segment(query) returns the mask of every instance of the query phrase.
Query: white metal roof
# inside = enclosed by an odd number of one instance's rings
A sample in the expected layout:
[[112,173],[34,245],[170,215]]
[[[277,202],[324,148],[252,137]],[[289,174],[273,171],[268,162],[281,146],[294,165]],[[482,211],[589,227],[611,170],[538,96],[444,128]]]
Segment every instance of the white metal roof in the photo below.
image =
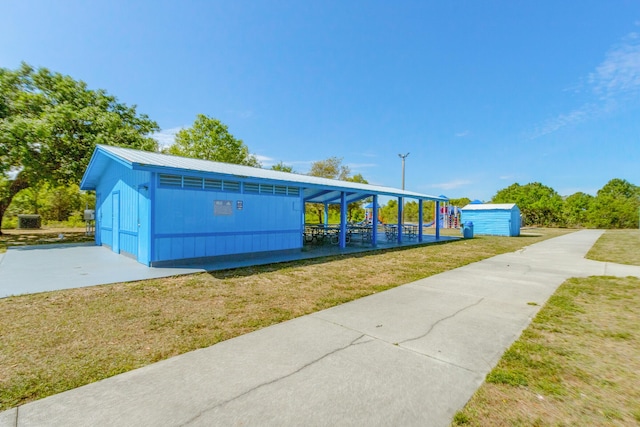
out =
[[462,208],[462,210],[470,211],[475,210],[511,210],[516,204],[513,203],[509,204],[469,204]]
[[248,179],[266,180],[298,185],[304,189],[305,201],[322,203],[327,202],[335,202],[341,191],[349,192],[348,201],[358,200],[373,194],[428,200],[435,200],[444,201],[441,197],[417,193],[389,187],[343,181],[300,174],[277,171],[253,167],[170,155],[112,146],[98,145],[81,183],[81,189],[94,189],[101,171],[100,162],[97,158],[101,152],[111,157],[122,160],[133,169],[152,170],[168,169],[164,172],[169,173],[173,170],[218,174]]

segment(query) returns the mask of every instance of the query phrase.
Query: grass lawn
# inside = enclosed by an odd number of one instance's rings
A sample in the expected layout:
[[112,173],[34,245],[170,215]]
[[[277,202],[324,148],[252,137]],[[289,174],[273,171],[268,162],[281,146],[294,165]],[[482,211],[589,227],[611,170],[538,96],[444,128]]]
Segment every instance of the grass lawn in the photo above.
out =
[[481,237],[438,244],[317,259],[160,279],[60,291],[0,299],[0,409],[6,409],[152,363],[172,356],[203,347],[277,323],[320,310],[505,252],[511,252],[539,241],[567,233],[571,230],[536,229],[523,231],[522,238]]
[[[515,426],[606,425],[640,425],[640,289],[640,278],[589,277],[570,279],[561,285],[518,340],[506,351],[501,360],[463,410],[457,413],[452,425],[478,426],[495,425]],[[589,253],[590,258],[605,261],[640,265],[640,232],[633,230],[619,231],[606,232]]]

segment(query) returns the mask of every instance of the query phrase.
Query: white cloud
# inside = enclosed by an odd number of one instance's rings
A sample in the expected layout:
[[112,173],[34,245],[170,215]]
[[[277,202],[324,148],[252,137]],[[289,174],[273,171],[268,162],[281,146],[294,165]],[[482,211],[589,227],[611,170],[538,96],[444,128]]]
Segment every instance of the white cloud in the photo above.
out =
[[593,89],[594,93],[604,100],[636,93],[640,91],[640,36],[636,33],[630,33],[619,45],[612,49],[607,53],[605,61],[598,66],[595,71],[589,75],[589,82]]
[[351,169],[359,169],[368,168],[377,167],[378,165],[374,163],[347,163],[349,164],[345,165]]
[[259,161],[262,163],[271,163],[275,164],[275,160],[272,158],[267,156],[254,154],[254,155],[257,159]]
[[455,137],[465,137],[471,134],[469,130],[465,130],[465,131],[455,133]]
[[533,139],[552,133],[566,126],[577,124],[596,114],[598,108],[592,104],[586,104],[581,107],[568,113],[563,113],[552,119],[547,120],[537,127],[531,134],[530,138]]
[[459,179],[447,182],[434,184],[429,185],[429,188],[433,188],[445,190],[450,190],[462,187],[473,183],[469,180],[465,180]]
[[357,153],[365,157],[374,158],[378,157],[378,155],[377,153],[369,152],[365,152],[361,153]]
[[512,180],[516,177],[513,175],[503,175],[498,178],[501,180]]
[[151,137],[157,140],[159,145],[160,149],[168,147],[172,145],[175,141],[175,135],[184,127],[176,127],[174,128],[162,130],[158,132],[151,135]]
[[549,134],[567,126],[574,125],[586,121],[604,113],[613,111],[627,99],[637,99],[640,94],[640,34],[633,32],[622,39],[620,43],[614,46],[606,53],[604,61],[596,67],[595,71],[591,72],[586,79],[587,91],[591,93],[594,98],[592,102],[586,103],[570,112],[560,114],[556,117],[545,121],[530,133],[529,138],[534,139]]

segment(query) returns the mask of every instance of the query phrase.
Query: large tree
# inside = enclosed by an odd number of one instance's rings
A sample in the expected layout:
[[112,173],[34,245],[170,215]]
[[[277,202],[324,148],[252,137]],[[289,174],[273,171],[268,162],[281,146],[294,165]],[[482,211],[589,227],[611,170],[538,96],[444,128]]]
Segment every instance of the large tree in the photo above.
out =
[[324,160],[313,162],[308,175],[333,179],[343,180],[343,181],[348,179],[350,175],[350,169],[347,165],[342,165],[342,158],[334,157],[330,157]]
[[[360,173],[352,177],[350,169],[347,165],[342,164],[342,158],[336,157],[329,157],[328,159],[313,162],[308,175],[326,178],[367,184],[368,183]],[[364,218],[364,211],[361,207],[361,203],[356,202],[349,204],[347,214],[349,221],[357,221]],[[307,206],[307,215],[314,214],[317,216],[319,223],[323,223],[323,217],[324,207],[322,204],[312,203]],[[339,211],[338,205],[331,205],[329,208],[331,214],[336,215]]]
[[523,216],[523,225],[536,225],[551,226],[558,225],[562,221],[561,217],[563,200],[555,190],[538,182],[534,182],[522,186],[517,183],[498,191],[491,201],[494,203],[516,203],[518,206]]
[[600,228],[638,228],[640,201],[640,187],[634,185],[623,179],[612,179],[599,190],[591,206],[590,215],[590,221],[593,226]]
[[214,161],[260,167],[260,163],[255,156],[249,153],[249,149],[242,140],[236,138],[228,131],[228,127],[217,119],[202,114],[198,114],[192,128],[182,129],[176,134],[175,143],[164,151],[170,154]]
[[24,63],[16,70],[0,68],[0,223],[13,198],[20,190],[45,182],[54,185],[76,183],[80,181],[96,144],[115,145],[153,151],[157,150],[157,142],[148,135],[160,129],[157,124],[145,115],[136,113],[136,105],[130,107],[121,103],[103,90],[92,90],[82,81],[42,68],[36,69]]
[[589,215],[592,209],[594,197],[591,195],[581,192],[577,192],[567,197],[564,201],[562,212],[562,218],[565,225],[571,227],[585,227],[590,225]]

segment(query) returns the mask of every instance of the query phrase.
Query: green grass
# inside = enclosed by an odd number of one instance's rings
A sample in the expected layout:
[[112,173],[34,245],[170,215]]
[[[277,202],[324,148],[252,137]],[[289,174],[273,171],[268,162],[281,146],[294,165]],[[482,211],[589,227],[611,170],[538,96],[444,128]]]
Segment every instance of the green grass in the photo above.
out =
[[632,265],[640,265],[640,230],[609,230],[600,238],[587,254],[587,258],[593,260]]
[[152,280],[68,290],[0,299],[0,409],[6,409],[199,348],[205,347],[254,330],[333,306],[502,253],[514,251],[531,244],[569,232],[565,230],[536,230],[536,234],[515,238],[486,236],[453,242],[270,265]]
[[[476,426],[497,425],[522,426],[591,425],[638,425],[640,421],[640,314],[640,278],[589,277],[571,279],[562,284],[515,343],[507,350],[495,368],[488,374],[485,382],[464,408],[455,415],[452,425]],[[640,253],[640,243],[631,231],[631,237],[616,231],[605,233],[592,250],[592,254],[607,254],[607,261],[634,260],[627,252]]]

